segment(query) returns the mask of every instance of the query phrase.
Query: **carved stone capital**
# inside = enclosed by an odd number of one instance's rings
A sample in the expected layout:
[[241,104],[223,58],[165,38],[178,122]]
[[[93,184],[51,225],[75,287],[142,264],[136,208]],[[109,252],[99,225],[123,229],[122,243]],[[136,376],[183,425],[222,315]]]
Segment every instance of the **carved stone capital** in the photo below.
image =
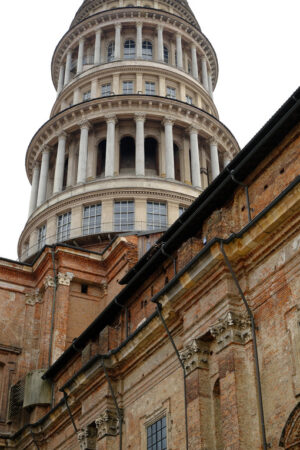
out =
[[207,369],[208,367],[209,346],[199,338],[192,340],[187,346],[184,350],[180,351],[180,355],[181,359],[184,364],[187,375],[197,369]]
[[42,149],[42,153],[50,153],[51,149],[52,148],[48,145],[43,145]]
[[79,125],[80,127],[80,129],[87,129],[89,130],[92,126],[90,122],[86,120],[82,120],[84,121],[81,121]]
[[57,136],[58,138],[58,140],[62,140],[66,141],[68,135],[67,134],[65,131],[60,131],[62,132],[59,132]]
[[163,121],[163,125],[165,126],[168,125],[172,125],[173,127],[174,122],[174,118],[170,117],[166,117]]
[[145,122],[146,118],[146,115],[143,113],[135,113],[135,119],[136,123],[138,121]]
[[80,450],[92,450],[96,449],[97,430],[96,428],[91,426],[86,426],[88,427],[85,427],[77,433],[78,443],[79,441]]
[[219,351],[221,350],[230,344],[235,343],[240,344],[244,344],[251,339],[251,322],[248,314],[240,314],[233,312],[229,311],[223,318],[219,319],[218,323],[211,327],[210,331],[212,335],[217,341]]
[[45,289],[49,288],[50,287],[54,287],[55,285],[54,278],[52,276],[48,275],[45,279],[44,284]]
[[57,279],[58,277],[58,283],[59,285],[70,286],[70,284],[73,278],[74,278],[74,274],[69,272],[68,272],[64,274],[62,273],[58,273]]
[[116,124],[117,122],[117,118],[115,114],[109,114],[105,116],[105,118],[108,125],[108,123],[112,123]]
[[102,280],[100,283],[101,297],[105,296],[106,294],[107,296],[108,288],[108,284],[106,280]]
[[43,298],[41,293],[40,293],[38,289],[37,290],[25,294],[25,304],[32,306],[33,306],[38,303],[42,303]]
[[106,436],[117,436],[119,433],[119,420],[116,412],[108,409],[95,420],[96,425],[98,433],[98,438],[99,440],[105,437]]

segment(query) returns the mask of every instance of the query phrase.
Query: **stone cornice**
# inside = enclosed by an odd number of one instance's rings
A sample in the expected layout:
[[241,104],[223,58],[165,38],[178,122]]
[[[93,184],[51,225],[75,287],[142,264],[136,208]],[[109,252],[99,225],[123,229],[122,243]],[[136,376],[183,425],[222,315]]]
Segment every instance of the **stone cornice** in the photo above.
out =
[[248,342],[251,338],[251,323],[250,318],[247,313],[240,314],[233,311],[228,311],[225,316],[221,317],[215,325],[211,326],[210,331],[212,335],[216,340],[218,349],[219,352],[226,347],[232,343],[237,344],[244,344]]
[[86,19],[82,22],[74,27],[65,34],[59,43],[53,56],[52,63],[52,77],[54,85],[57,85],[59,73],[59,67],[69,48],[74,46],[78,43],[81,36],[88,36],[99,28],[99,26],[106,27],[112,25],[121,20],[124,23],[133,23],[137,21],[144,20],[149,24],[153,24],[153,26],[163,25],[165,29],[174,33],[178,32],[179,27],[183,37],[188,41],[197,45],[201,53],[206,55],[210,66],[212,70],[212,75],[213,85],[216,85],[218,74],[218,66],[216,54],[209,40],[197,28],[181,18],[165,11],[143,8],[132,8],[121,8],[100,12]]

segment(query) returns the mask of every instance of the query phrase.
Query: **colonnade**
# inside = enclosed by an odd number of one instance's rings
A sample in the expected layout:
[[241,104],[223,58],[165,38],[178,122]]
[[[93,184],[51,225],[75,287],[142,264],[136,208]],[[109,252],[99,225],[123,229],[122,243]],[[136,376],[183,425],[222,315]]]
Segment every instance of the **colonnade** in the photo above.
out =
[[[62,91],[64,87],[69,83],[71,79],[72,57],[73,49],[69,49],[67,54],[65,64],[60,65],[58,85],[58,94]],[[203,86],[209,93],[212,98],[213,90],[211,74],[208,70],[207,60],[204,54],[200,55],[201,63],[201,81]],[[100,29],[95,32],[94,43],[94,64],[98,65],[105,61],[106,56],[102,54],[101,48],[102,30]],[[164,63],[164,28],[162,24],[156,27],[157,39],[157,60]],[[135,57],[142,60],[143,36],[143,22],[136,22],[136,44]],[[121,60],[121,33],[122,27],[121,23],[115,23],[114,53],[114,60]],[[77,74],[82,73],[84,65],[84,53],[86,38],[80,38],[78,45],[78,55],[76,71]],[[199,80],[198,56],[197,49],[195,44],[191,44],[191,73],[194,78]],[[176,33],[176,44],[177,66],[180,70],[183,70],[183,52],[182,37],[180,33]]]
[[[36,163],[33,169],[31,194],[29,210],[29,215],[46,200],[50,157],[51,150],[49,146],[43,147],[41,163]],[[77,172],[77,180],[74,180],[74,174],[69,174],[72,169],[74,173],[74,164],[69,161],[67,184],[68,186],[71,179],[78,184],[86,182],[87,176],[88,146],[89,136],[89,131],[92,125],[87,121],[80,123],[80,133],[79,150]],[[146,115],[142,113],[135,113],[135,119],[136,127],[135,154],[136,158],[135,165],[135,171],[137,177],[145,176],[145,127]],[[115,152],[116,130],[117,118],[114,114],[105,117],[107,125],[105,165],[105,177],[113,177],[116,170]],[[164,129],[164,147],[166,166],[166,178],[169,180],[175,180],[174,143],[173,132],[174,123],[172,118],[166,118],[163,123]],[[58,140],[55,167],[53,189],[53,194],[57,194],[63,191],[63,185],[65,166],[67,137],[67,133],[61,132],[58,136]],[[196,188],[204,188],[201,184],[200,167],[200,160],[198,130],[191,126],[188,131],[190,140],[189,142],[191,163],[191,177],[192,185]],[[213,180],[220,172],[218,145],[216,141],[210,140],[210,155],[212,176]]]

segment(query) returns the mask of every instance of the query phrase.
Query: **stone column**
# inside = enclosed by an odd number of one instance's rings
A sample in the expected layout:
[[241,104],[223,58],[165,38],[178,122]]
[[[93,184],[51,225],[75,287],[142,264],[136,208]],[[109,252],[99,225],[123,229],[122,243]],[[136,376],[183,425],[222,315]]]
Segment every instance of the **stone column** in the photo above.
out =
[[43,149],[42,155],[42,159],[40,175],[38,194],[37,201],[37,206],[40,206],[46,199],[47,188],[48,176],[49,167],[50,153],[50,148],[46,146]]
[[67,135],[64,131],[59,135],[58,140],[58,145],[56,161],[54,180],[53,194],[58,193],[62,191],[63,183],[64,170],[65,158],[65,152]]
[[212,99],[213,97],[213,91],[212,76],[210,72],[208,75],[208,80],[209,94]]
[[60,66],[59,75],[58,83],[57,94],[58,94],[62,91],[64,84],[64,66],[62,65]]
[[81,73],[83,70],[83,66],[84,48],[84,42],[85,42],[84,38],[81,38],[79,41],[78,55],[77,66],[77,74]]
[[158,39],[157,43],[158,47],[157,49],[158,61],[163,62],[164,60],[164,52],[163,33],[163,26],[159,25],[157,28],[157,35]]
[[175,179],[174,153],[173,134],[173,120],[169,118],[166,118],[164,122],[165,130],[165,141],[166,163],[166,178],[169,179]]
[[223,164],[224,164],[224,168],[231,162],[231,158],[226,154],[224,155]]
[[38,187],[39,183],[40,171],[40,164],[36,162],[34,168],[33,167],[32,181],[31,192],[29,208],[29,216],[31,216],[37,205]]
[[115,143],[115,132],[116,120],[116,116],[107,116],[106,118],[107,126],[107,130],[106,151],[105,172],[105,177],[112,177],[114,174],[114,165]]
[[101,30],[98,30],[96,33],[95,38],[95,42],[94,59],[94,64],[97,65],[101,63]]
[[136,127],[136,168],[135,166],[136,172],[136,176],[144,176],[145,174],[145,160],[144,131],[145,115],[143,114],[137,114],[135,115]]
[[176,41],[177,59],[177,67],[181,69],[183,68],[183,64],[182,47],[182,43],[181,36],[180,34],[176,34]]
[[64,85],[68,84],[70,80],[71,67],[72,57],[72,52],[71,50],[67,53],[66,64],[64,78]]
[[137,34],[136,39],[136,57],[140,59],[142,58],[142,30],[143,24],[140,22],[139,21],[136,25]]
[[208,79],[208,74],[206,58],[207,57],[203,56],[201,57],[202,73],[202,82],[203,86],[207,91],[209,90]]
[[120,59],[121,55],[121,27],[122,27],[120,23],[117,23],[115,26],[115,60],[116,60]]
[[190,133],[190,137],[191,159],[191,164],[192,180],[192,184],[194,187],[201,188],[200,166],[199,153],[198,137],[198,133],[196,129],[191,127],[189,131]]
[[86,121],[82,123],[80,127],[81,131],[80,139],[79,152],[78,166],[77,179],[77,183],[84,183],[86,180],[87,159],[88,153],[88,136],[90,127],[90,123]]
[[196,47],[193,43],[192,48],[192,76],[198,80],[199,78],[198,62],[197,57],[197,52]]
[[219,162],[218,149],[218,145],[216,141],[215,140],[211,140],[210,143],[210,151],[211,163],[212,179],[214,179],[219,175],[220,171]]
[[75,154],[75,144],[73,141],[69,147],[68,167],[67,180],[67,187],[73,186],[75,183],[76,165],[75,166],[76,161]]

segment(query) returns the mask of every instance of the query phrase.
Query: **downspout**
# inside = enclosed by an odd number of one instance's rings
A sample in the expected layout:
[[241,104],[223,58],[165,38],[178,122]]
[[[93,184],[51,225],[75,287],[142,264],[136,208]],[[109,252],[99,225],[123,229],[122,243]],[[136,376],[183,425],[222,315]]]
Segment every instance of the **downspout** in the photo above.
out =
[[224,241],[220,239],[220,249],[223,255],[226,264],[230,272],[233,279],[242,299],[245,306],[251,322],[251,329],[253,342],[254,356],[255,368],[257,385],[259,404],[259,411],[261,430],[263,441],[263,449],[266,450],[270,447],[267,443],[265,425],[263,404],[262,393],[261,380],[258,354],[256,334],[256,327],[254,317],[246,298],[242,290],[236,275],[228,258],[223,245]]
[[122,450],[122,433],[123,415],[121,409],[119,408],[117,400],[112,386],[111,381],[108,374],[104,361],[103,357],[101,360],[101,365],[103,369],[112,397],[114,402],[118,417],[119,423],[119,430],[120,434],[119,445],[119,450]]
[[55,256],[54,249],[53,246],[51,250],[52,258],[53,271],[54,285],[53,290],[52,311],[51,323],[50,338],[49,348],[48,365],[48,369],[51,365],[52,352],[53,344],[54,325],[55,311],[56,300],[57,284],[57,276],[55,264]]
[[233,181],[237,184],[243,187],[244,187],[246,196],[247,207],[248,215],[248,219],[250,223],[252,219],[251,214],[251,212],[250,203],[248,186],[245,184],[241,182],[236,179],[234,174],[234,170],[229,171],[229,169],[227,169]]
[[68,396],[64,389],[63,388],[61,389],[64,395],[64,399],[67,409],[68,413],[74,429],[76,434],[78,433],[78,429],[77,428],[71,411],[68,402]]
[[188,450],[189,446],[188,433],[188,421],[187,406],[187,402],[186,381],[186,370],[183,362],[181,358],[178,350],[166,323],[162,314],[162,306],[159,302],[155,302],[157,307],[157,312],[165,329],[179,361],[183,371],[184,387],[184,394],[185,416],[185,424],[186,446],[186,450]]

